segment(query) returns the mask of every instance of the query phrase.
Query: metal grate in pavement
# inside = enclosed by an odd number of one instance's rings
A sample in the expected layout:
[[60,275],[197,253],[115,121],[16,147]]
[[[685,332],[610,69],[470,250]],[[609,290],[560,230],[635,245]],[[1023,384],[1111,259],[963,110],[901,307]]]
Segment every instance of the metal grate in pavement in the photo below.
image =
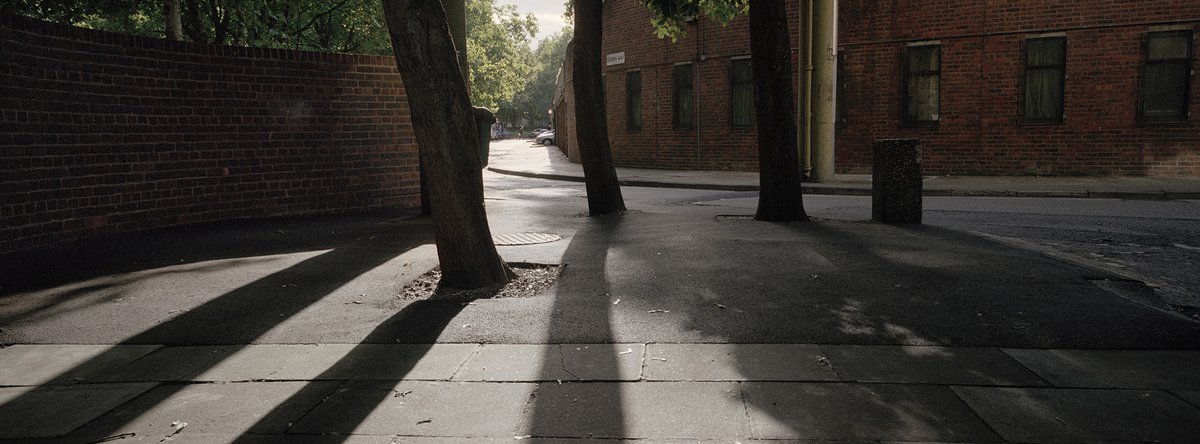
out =
[[545,233],[507,233],[492,236],[494,243],[499,246],[513,246],[537,244],[557,241],[562,239],[560,235]]

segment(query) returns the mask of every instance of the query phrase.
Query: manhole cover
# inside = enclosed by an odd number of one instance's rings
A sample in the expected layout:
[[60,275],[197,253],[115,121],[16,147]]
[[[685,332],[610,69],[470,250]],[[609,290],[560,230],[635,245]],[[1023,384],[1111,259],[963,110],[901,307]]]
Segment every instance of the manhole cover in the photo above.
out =
[[719,222],[732,221],[749,221],[754,220],[754,216],[750,215],[715,215],[715,220]]
[[506,234],[493,235],[494,243],[499,246],[510,246],[527,245],[545,243],[561,240],[561,236],[555,234],[541,233],[510,233]]

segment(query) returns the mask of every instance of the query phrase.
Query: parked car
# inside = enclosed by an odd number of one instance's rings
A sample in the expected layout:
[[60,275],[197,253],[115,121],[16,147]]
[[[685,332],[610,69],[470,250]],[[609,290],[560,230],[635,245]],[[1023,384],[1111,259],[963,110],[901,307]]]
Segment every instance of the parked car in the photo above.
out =
[[527,138],[534,139],[542,133],[550,130],[543,128],[537,128],[527,133],[526,136]]
[[547,131],[538,135],[535,139],[535,143],[541,144],[547,146],[555,145],[556,144],[554,131]]

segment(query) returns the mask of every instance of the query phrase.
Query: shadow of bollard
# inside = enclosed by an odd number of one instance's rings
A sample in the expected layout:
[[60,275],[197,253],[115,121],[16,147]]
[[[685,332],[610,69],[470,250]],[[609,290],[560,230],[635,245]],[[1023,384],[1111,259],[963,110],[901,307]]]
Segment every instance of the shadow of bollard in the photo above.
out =
[[921,148],[919,139],[887,139],[875,140],[873,150],[872,191],[872,221],[890,224],[920,224],[922,215],[922,187]]

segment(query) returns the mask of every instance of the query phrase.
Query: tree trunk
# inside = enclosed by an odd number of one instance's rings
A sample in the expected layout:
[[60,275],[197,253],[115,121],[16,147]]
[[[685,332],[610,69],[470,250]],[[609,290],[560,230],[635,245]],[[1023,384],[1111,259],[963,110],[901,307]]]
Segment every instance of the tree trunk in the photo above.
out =
[[[626,210],[617,176],[613,164],[607,130],[601,75],[602,1],[575,1],[574,10],[574,50],[571,55],[573,68],[573,84],[575,99],[576,134],[583,166],[590,215],[595,216],[622,212]],[[566,140],[565,134],[558,140]]]
[[176,41],[184,41],[181,14],[181,0],[167,0],[165,16],[166,22],[166,33],[168,39]]
[[410,102],[413,130],[419,147],[421,162],[428,177],[432,221],[442,275],[441,285],[461,289],[493,287],[507,283],[513,274],[499,256],[492,240],[483,202],[483,188],[476,129],[472,109],[451,38],[444,9],[439,1],[417,0],[383,0],[384,12],[398,66]]
[[750,7],[750,30],[754,92],[760,163],[760,197],[755,219],[765,221],[798,221],[807,220],[802,197],[802,176],[796,144],[797,134],[790,50],[785,4],[784,0],[755,0]]

